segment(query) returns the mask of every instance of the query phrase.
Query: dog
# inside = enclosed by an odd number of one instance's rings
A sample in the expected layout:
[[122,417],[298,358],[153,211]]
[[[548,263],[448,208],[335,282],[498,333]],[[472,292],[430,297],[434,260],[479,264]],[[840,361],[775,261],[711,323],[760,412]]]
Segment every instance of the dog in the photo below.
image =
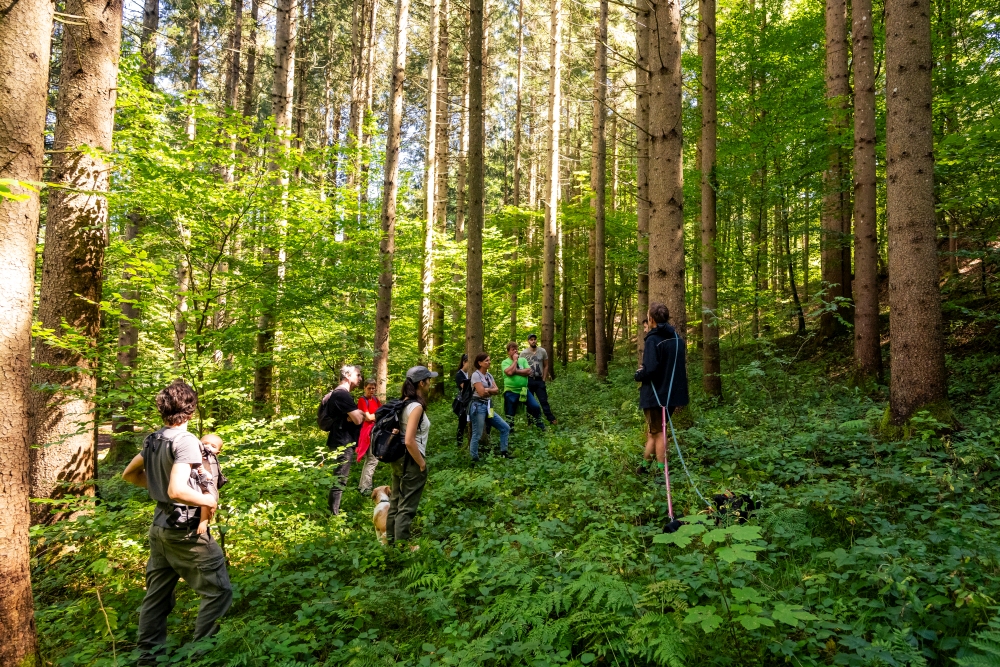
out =
[[762,507],[762,502],[753,500],[748,494],[735,494],[727,489],[725,493],[714,495],[713,500],[716,507],[715,511],[716,515],[715,519],[716,525],[720,525],[727,514],[736,520],[736,524],[744,524],[754,512]]
[[371,496],[373,501],[376,503],[373,512],[373,522],[377,537],[383,545],[387,544],[387,537],[386,522],[391,491],[391,486],[381,486],[373,489]]

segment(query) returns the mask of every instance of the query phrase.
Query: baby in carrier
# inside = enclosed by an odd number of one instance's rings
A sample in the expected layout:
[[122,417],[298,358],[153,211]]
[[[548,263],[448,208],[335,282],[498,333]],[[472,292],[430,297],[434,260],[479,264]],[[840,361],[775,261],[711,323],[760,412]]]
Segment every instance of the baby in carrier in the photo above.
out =
[[[218,502],[219,489],[228,481],[221,472],[217,457],[223,445],[223,441],[217,434],[209,433],[201,438],[202,450],[202,464],[198,466],[192,466],[191,476],[188,483],[191,487],[204,493],[213,495]],[[202,506],[199,513],[198,534],[204,534],[208,532],[208,527],[215,514],[215,509],[206,506]]]

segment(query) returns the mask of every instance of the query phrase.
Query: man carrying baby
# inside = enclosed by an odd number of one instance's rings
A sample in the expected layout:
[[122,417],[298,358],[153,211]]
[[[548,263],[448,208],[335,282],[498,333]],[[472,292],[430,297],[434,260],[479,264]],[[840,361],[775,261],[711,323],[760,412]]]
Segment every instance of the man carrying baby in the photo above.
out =
[[219,621],[232,604],[232,592],[224,553],[206,525],[203,533],[198,530],[203,508],[213,511],[218,505],[217,493],[204,493],[193,480],[203,462],[202,442],[186,428],[197,407],[197,397],[193,389],[179,378],[158,393],[155,402],[165,426],[145,438],[142,450],[126,467],[122,477],[130,483],[147,488],[150,496],[157,503],[149,533],[150,554],[146,569],[146,593],[141,606],[138,632],[139,664],[156,664],[157,655],[162,652],[167,640],[167,618],[174,605],[174,588],[181,577],[201,596],[201,603],[195,626],[194,641],[211,636],[217,631]]

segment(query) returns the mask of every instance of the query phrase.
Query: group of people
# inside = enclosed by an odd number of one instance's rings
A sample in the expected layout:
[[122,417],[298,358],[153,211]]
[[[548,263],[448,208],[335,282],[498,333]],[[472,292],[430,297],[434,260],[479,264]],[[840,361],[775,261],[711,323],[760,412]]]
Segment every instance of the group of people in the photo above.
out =
[[493,397],[500,393],[499,385],[489,370],[491,366],[491,356],[485,352],[477,354],[470,367],[468,355],[463,354],[454,378],[459,394],[452,406],[458,417],[456,440],[459,446],[463,445],[468,434],[470,455],[474,464],[480,460],[479,446],[484,433],[495,427],[500,436],[500,455],[505,458],[512,458],[509,448],[509,438],[518,406],[524,401],[530,423],[544,431],[545,427],[542,414],[551,426],[558,422],[549,405],[545,379],[548,375],[549,359],[546,350],[538,345],[537,335],[530,334],[526,348],[519,351],[517,342],[511,341],[506,346],[507,357],[500,363],[504,381],[503,395],[504,417],[500,416],[493,408]]
[[[226,482],[216,457],[224,442],[214,433],[199,439],[186,428],[197,407],[197,393],[182,380],[176,380],[157,394],[155,403],[165,426],[146,437],[142,449],[122,472],[124,480],[146,488],[157,505],[149,532],[150,553],[146,569],[146,592],[140,611],[138,642],[141,664],[155,664],[167,641],[167,618],[174,605],[174,588],[181,577],[202,597],[193,639],[211,637],[233,600],[224,552],[208,528],[219,500],[219,490]],[[470,368],[468,356],[464,354],[454,377],[460,395],[454,404],[459,418],[457,438],[460,447],[470,429],[469,450],[473,463],[479,460],[479,444],[485,429],[491,426],[500,433],[500,456],[511,459],[508,440],[518,405],[524,401],[530,423],[542,430],[557,421],[549,405],[545,382],[550,360],[533,333],[525,350],[510,342],[502,365],[505,419],[494,411],[493,400],[501,391],[490,371],[491,357],[485,352],[476,355]],[[637,474],[664,469],[667,416],[689,403],[683,339],[669,324],[669,310],[661,303],[651,303],[648,314],[643,359],[633,378],[640,383],[640,403],[646,422],[645,456]],[[377,461],[371,443],[371,432],[381,405],[374,380],[365,381],[362,395],[356,401],[351,393],[362,384],[362,370],[353,364],[341,367],[338,385],[322,399],[317,420],[328,433],[327,446],[337,454],[334,484],[327,498],[331,513],[338,514],[352,463],[364,460],[358,488],[364,495],[371,492]],[[408,369],[401,391],[400,433],[404,434],[405,454],[391,465],[392,482],[385,536],[390,544],[406,541],[427,479],[426,450],[431,423],[426,411],[432,381],[438,374],[421,365]]]

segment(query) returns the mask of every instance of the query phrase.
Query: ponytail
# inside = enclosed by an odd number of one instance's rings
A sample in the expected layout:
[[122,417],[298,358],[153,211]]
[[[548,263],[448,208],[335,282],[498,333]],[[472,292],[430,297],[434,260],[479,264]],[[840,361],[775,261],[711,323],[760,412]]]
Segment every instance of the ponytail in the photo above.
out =
[[402,386],[401,398],[405,400],[412,400],[420,404],[426,412],[427,406],[426,399],[419,394],[418,387],[418,383],[413,382],[410,378],[406,378]]

